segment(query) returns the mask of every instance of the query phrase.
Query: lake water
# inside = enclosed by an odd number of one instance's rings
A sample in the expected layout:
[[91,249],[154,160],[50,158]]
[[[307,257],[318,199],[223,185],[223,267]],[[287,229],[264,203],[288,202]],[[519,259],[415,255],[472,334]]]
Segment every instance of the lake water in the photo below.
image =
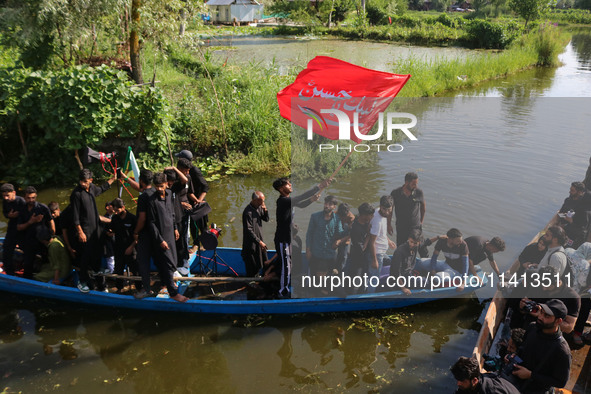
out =
[[[480,302],[491,294],[483,290],[478,298],[440,301],[391,312],[351,315],[308,316],[237,319],[137,313],[119,310],[86,308],[3,294],[0,309],[0,384],[15,391],[113,392],[327,392],[452,392],[455,384],[448,367],[461,355],[470,355],[477,336],[483,306]],[[564,65],[556,69],[535,69],[453,94],[457,97],[417,100],[404,108],[419,117],[418,141],[405,144],[402,154],[381,155],[375,167],[340,176],[328,191],[356,207],[362,201],[378,202],[379,196],[402,184],[405,172],[416,171],[427,202],[425,232],[430,235],[444,232],[454,225],[467,235],[500,236],[507,242],[507,250],[496,257],[502,269],[508,267],[528,241],[542,228],[566,197],[571,181],[583,179],[590,153],[589,114],[591,91],[591,37],[588,30],[577,31],[561,59]],[[220,242],[225,246],[241,245],[241,212],[254,188],[265,192],[270,211],[274,212],[277,194],[270,186],[273,176],[236,176],[213,184],[208,199],[215,208],[210,219],[225,228]],[[259,46],[275,48],[295,57],[285,67],[300,66],[316,55],[335,48],[346,48],[353,58],[333,52],[329,55],[390,72],[387,60],[380,64],[362,62],[370,56],[354,57],[358,50],[431,52],[427,49],[357,42],[325,41],[272,41]],[[40,201],[67,201],[69,190],[48,190],[40,193]],[[309,214],[322,209],[318,202],[298,212],[296,218],[305,227]],[[464,50],[437,48],[432,56],[453,55]],[[274,217],[264,228],[267,241],[273,240]],[[273,58],[260,59],[270,51],[263,49],[254,56],[264,67]],[[310,183],[297,184],[296,193],[305,190]],[[255,51],[257,37],[246,52]]]

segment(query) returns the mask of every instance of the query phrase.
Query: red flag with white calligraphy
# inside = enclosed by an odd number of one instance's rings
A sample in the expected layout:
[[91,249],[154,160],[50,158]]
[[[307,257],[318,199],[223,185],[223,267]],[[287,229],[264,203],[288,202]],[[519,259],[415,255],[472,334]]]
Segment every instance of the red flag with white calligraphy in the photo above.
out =
[[341,139],[349,139],[359,143],[361,139],[360,134],[366,135],[408,80],[411,75],[400,75],[368,69],[334,58],[323,56],[317,56],[308,63],[307,68],[300,72],[294,82],[280,91],[277,96],[281,116],[302,127],[332,140]]

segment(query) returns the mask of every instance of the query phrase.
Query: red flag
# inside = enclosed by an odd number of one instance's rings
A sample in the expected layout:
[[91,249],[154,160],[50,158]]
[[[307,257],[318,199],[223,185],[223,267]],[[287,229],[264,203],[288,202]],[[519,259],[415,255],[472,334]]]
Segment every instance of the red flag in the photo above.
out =
[[[397,94],[408,80],[411,75],[400,75],[367,69],[338,59],[324,56],[317,56],[308,63],[307,68],[300,72],[295,81],[277,94],[281,116],[300,126],[332,140],[348,138],[358,143],[361,141],[357,133],[366,135]],[[349,130],[346,134],[344,126],[348,120]],[[343,123],[343,113],[349,118]]]

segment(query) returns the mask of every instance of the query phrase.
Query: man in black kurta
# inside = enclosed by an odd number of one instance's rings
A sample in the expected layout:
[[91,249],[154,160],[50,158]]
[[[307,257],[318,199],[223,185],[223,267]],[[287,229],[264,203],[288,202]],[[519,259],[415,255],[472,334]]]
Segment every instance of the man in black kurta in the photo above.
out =
[[89,268],[97,272],[99,271],[101,264],[101,255],[99,239],[99,223],[100,219],[97,208],[95,198],[110,188],[111,185],[116,178],[112,177],[106,183],[99,187],[93,184],[93,175],[91,171],[87,169],[82,169],[79,174],[79,184],[72,192],[70,198],[70,204],[72,208],[72,220],[76,233],[74,239],[76,254],[75,265],[80,268],[80,281],[82,285],[88,285],[90,278],[88,272]]
[[269,222],[269,216],[268,211],[265,205],[265,197],[263,193],[259,191],[255,191],[252,196],[252,200],[244,210],[242,215],[243,231],[242,257],[245,263],[246,270],[246,274],[249,278],[255,276],[262,267],[266,257],[267,247],[263,240],[262,227],[262,221]]
[[166,177],[163,173],[156,173],[153,180],[155,191],[149,201],[147,215],[147,224],[151,240],[155,246],[154,251],[154,260],[158,268],[162,284],[166,286],[170,297],[178,301],[183,302],[187,300],[183,295],[179,294],[173,280],[173,275],[176,270],[176,251],[175,242],[178,238],[179,234],[176,228],[173,203],[171,193],[167,188]]
[[[189,187],[188,197],[190,204],[196,207],[205,202],[205,198],[209,190],[209,185],[199,168],[191,163],[193,156],[191,152],[187,150],[183,150],[176,155],[179,159],[177,167],[182,171],[188,167]],[[194,221],[191,218],[190,230],[193,240],[195,246],[199,244],[199,237],[203,235],[208,229],[208,216],[206,215]]]
[[17,229],[18,218],[21,210],[25,209],[26,203],[23,197],[17,196],[14,186],[8,183],[4,183],[0,188],[3,200],[3,213],[5,218],[9,220],[3,245],[3,252],[2,259],[4,271],[9,275],[14,275],[13,257],[16,246],[20,241],[20,235]]

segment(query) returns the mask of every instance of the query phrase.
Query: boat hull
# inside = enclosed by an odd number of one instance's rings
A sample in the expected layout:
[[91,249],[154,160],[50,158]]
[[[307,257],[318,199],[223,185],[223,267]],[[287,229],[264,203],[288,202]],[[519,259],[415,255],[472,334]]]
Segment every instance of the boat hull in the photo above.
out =
[[[168,298],[155,297],[138,300],[132,296],[93,291],[82,293],[76,288],[62,286],[6,275],[0,275],[0,291],[81,304],[139,310],[204,314],[228,314],[233,315],[256,314],[286,314],[343,312],[394,309],[444,298],[464,296],[475,291],[477,287],[467,287],[460,292],[454,287],[440,288],[429,291],[413,291],[412,296],[406,296],[400,291],[393,291],[337,297],[276,299],[272,300],[221,299],[217,300],[194,299],[181,303]],[[240,255],[241,250],[236,248],[217,248],[215,259],[212,251],[202,252],[200,264],[199,256],[191,255],[191,271],[195,273],[205,273],[230,276],[243,276],[245,272],[244,264]]]

